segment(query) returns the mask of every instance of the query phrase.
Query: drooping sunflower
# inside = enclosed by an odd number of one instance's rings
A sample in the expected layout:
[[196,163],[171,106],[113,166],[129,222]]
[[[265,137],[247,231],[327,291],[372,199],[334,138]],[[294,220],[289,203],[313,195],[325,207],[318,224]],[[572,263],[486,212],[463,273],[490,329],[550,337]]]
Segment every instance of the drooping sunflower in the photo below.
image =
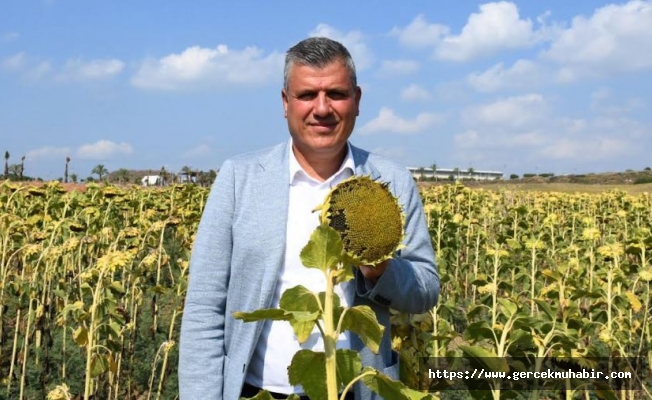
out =
[[338,232],[342,240],[345,253],[349,261],[354,265],[376,265],[391,258],[396,251],[401,248],[404,237],[404,217],[401,206],[396,198],[389,189],[387,184],[376,181],[367,176],[352,176],[342,182],[332,189],[321,206],[316,209],[321,209],[321,222],[326,223]]

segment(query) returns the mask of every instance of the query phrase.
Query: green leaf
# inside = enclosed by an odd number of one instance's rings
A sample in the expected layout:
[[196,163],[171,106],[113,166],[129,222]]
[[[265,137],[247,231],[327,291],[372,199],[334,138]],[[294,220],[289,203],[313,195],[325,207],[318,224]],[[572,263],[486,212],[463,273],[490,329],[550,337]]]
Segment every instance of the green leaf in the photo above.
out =
[[352,280],[355,277],[354,270],[350,265],[346,264],[347,265],[344,265],[334,273],[335,280],[335,284],[338,284]]
[[292,386],[301,384],[307,396],[312,399],[327,399],[327,394],[325,356],[324,352],[314,352],[310,350],[300,350],[294,356],[288,370],[289,382]]
[[366,373],[368,374],[361,379],[366,386],[382,398],[387,399],[416,400],[433,399],[433,395],[426,394],[409,388],[399,381],[395,381],[383,374],[368,367],[363,370],[363,374]]
[[383,335],[384,327],[379,324],[373,310],[369,306],[363,305],[361,306],[356,306],[345,310],[342,323],[342,330],[349,330],[357,334],[366,346],[373,352],[377,354],[378,353],[379,345]]
[[464,333],[464,339],[467,340],[479,341],[485,339],[495,340],[493,333],[493,331],[489,326],[488,322],[484,320],[478,321],[471,324],[467,327]]
[[359,353],[348,349],[338,349],[336,353],[337,375],[338,387],[348,385],[360,372],[362,368],[362,365]]
[[273,320],[288,320],[291,318],[291,314],[286,313],[284,310],[278,309],[262,309],[260,310],[256,310],[252,312],[235,312],[232,314],[234,318],[243,320],[245,322],[253,322],[266,319]]
[[464,345],[459,347],[464,353],[466,357],[479,363],[486,369],[493,372],[509,372],[509,367],[505,358],[503,357],[499,357],[494,353],[486,349],[476,346],[470,346]]
[[556,320],[556,312],[552,310],[552,308],[549,303],[541,300],[535,299],[535,302],[539,308],[539,309],[543,310],[546,315],[548,316],[549,320],[554,321]]
[[316,268],[325,271],[336,268],[342,257],[343,245],[338,233],[332,228],[323,222],[312,234],[308,244],[302,250],[300,256],[302,263],[309,268]]
[[98,354],[93,354],[91,360],[91,377],[95,378],[105,372],[109,369],[109,363],[105,356]]
[[84,303],[80,301],[74,302],[76,303],[66,305],[61,312],[65,318],[66,317],[67,317],[70,312],[75,311],[83,311],[84,309]]
[[280,300],[279,307],[287,312],[303,311],[301,312],[309,312],[315,318],[304,320],[290,319],[290,323],[298,339],[299,343],[304,343],[313,331],[315,324],[321,313],[321,305],[317,297],[313,293],[303,286],[296,286],[284,292]]
[[518,310],[518,306],[513,302],[507,299],[503,298],[498,298],[497,300],[500,305],[502,306],[503,312],[508,318],[511,318]]
[[114,336],[119,338],[121,335],[121,328],[119,324],[115,321],[111,321],[109,324],[109,328],[110,327],[113,334]]
[[116,281],[114,281],[108,286],[109,290],[113,292],[115,294],[124,294],[125,292],[125,290],[120,282]]

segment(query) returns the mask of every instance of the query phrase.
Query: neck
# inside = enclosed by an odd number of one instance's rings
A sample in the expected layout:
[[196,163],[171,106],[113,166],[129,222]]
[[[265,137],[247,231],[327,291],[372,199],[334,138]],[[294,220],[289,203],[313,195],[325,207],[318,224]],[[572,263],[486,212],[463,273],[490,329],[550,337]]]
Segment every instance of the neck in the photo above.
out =
[[344,146],[337,154],[315,154],[307,155],[299,151],[293,144],[292,150],[296,159],[299,164],[309,176],[321,182],[323,182],[329,178],[338,171],[347,154],[347,146]]

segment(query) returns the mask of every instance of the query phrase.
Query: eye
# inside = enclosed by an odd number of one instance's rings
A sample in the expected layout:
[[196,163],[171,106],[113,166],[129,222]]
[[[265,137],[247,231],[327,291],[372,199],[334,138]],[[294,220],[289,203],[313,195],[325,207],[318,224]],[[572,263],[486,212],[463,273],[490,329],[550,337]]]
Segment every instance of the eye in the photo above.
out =
[[313,99],[316,97],[316,93],[314,92],[301,92],[303,93],[298,93],[296,96],[297,99],[303,101],[308,101]]
[[328,93],[328,97],[334,100],[344,100],[350,97],[348,92],[340,91],[329,91]]

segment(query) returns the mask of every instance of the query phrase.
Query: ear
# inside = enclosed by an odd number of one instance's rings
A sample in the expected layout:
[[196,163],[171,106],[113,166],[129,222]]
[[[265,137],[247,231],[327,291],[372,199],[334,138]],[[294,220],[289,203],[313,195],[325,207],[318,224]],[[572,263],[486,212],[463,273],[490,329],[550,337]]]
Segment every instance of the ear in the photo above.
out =
[[356,116],[359,116],[359,106],[362,94],[361,88],[358,85],[355,89],[355,93],[356,99],[355,99],[357,111],[356,109]]
[[286,89],[282,89],[282,93],[281,91],[282,96],[282,100],[284,111],[284,117],[287,118],[288,104],[288,96],[285,90]]

